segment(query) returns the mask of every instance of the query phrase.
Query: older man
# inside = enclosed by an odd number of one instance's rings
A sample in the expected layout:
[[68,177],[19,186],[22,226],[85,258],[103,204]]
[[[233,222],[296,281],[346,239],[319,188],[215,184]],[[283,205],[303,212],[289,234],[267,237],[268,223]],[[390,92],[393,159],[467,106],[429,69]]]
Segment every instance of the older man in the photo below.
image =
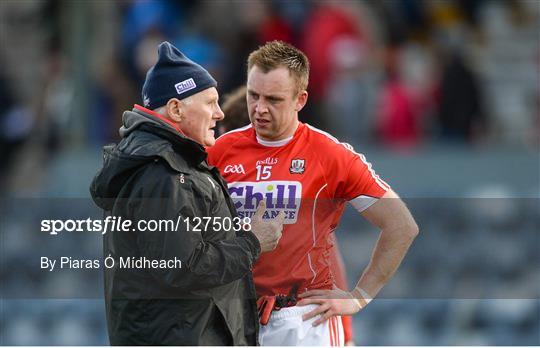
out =
[[[262,221],[263,203],[251,223],[238,218],[225,183],[217,170],[207,164],[205,148],[214,144],[214,127],[224,116],[219,106],[215,80],[200,66],[191,61],[172,45],[166,42],[158,47],[158,62],[149,70],[142,91],[144,104],[124,113],[120,144],[105,147],[104,165],[93,181],[91,191],[94,200],[107,214],[133,220],[135,228],[129,231],[112,231],[106,234],[104,241],[104,256],[115,260],[114,267],[105,269],[105,298],[110,342],[115,345],[256,345],[258,327],[251,268],[260,253],[274,249],[281,235],[282,216],[269,223]],[[149,228],[151,220],[159,230]],[[180,259],[181,265],[169,262]]]

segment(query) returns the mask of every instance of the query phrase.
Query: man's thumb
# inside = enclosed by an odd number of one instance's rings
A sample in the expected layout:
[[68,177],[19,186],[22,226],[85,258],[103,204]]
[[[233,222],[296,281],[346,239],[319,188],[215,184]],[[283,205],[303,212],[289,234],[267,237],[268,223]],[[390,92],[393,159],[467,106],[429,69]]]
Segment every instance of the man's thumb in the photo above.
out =
[[261,200],[253,217],[254,218],[262,218],[263,215],[266,209],[266,204],[264,200]]

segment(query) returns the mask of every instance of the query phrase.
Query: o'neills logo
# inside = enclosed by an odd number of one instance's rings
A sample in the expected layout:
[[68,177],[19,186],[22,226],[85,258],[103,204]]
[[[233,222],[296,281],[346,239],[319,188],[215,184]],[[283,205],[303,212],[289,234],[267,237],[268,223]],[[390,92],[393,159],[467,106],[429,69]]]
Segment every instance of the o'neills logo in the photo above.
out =
[[282,210],[285,214],[285,224],[291,224],[296,222],[301,203],[302,191],[302,186],[300,182],[296,181],[264,181],[262,182],[234,182],[229,184],[229,191],[239,215],[241,218],[253,216],[260,201],[265,200],[266,206],[266,212],[263,218],[273,218]]
[[264,160],[260,160],[256,162],[256,165],[274,165],[278,163],[278,159],[276,158],[269,157]]

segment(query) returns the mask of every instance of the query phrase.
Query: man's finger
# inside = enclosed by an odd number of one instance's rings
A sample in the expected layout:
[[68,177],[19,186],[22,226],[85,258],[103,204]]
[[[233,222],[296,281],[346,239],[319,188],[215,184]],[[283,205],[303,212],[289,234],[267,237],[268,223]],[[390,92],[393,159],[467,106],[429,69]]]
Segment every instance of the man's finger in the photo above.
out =
[[315,317],[320,314],[325,312],[326,310],[324,306],[324,303],[313,310],[302,315],[302,320],[305,321]]
[[330,312],[332,311],[328,311],[325,313],[318,319],[312,323],[312,326],[317,326],[325,322],[333,316],[334,315]]
[[323,302],[323,300],[321,299],[316,299],[310,298],[308,299],[303,299],[297,302],[297,306],[305,306],[311,304],[322,304]]
[[324,295],[326,294],[326,291],[322,290],[310,290],[298,295],[298,297],[302,298],[306,298],[315,296]]
[[303,321],[309,320],[310,319],[316,316],[325,312],[329,309],[329,306],[326,304],[322,304],[310,312],[304,314],[302,317]]

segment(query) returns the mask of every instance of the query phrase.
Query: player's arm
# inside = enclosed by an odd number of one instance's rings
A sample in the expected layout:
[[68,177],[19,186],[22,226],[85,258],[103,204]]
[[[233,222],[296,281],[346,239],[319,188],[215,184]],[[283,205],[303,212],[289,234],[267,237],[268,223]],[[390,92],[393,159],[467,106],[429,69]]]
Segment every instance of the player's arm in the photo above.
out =
[[355,298],[363,299],[364,295],[360,292],[365,292],[371,299],[375,297],[382,288],[391,278],[399,266],[413,241],[419,232],[419,229],[411,214],[403,202],[394,191],[389,190],[382,198],[361,213],[371,224],[380,229],[380,235],[372,253],[371,259],[356,286],[354,292]]
[[381,230],[380,235],[374,249],[369,263],[353,291],[349,293],[339,289],[331,290],[314,290],[306,292],[299,296],[304,299],[298,305],[320,304],[315,310],[305,314],[303,318],[307,320],[322,313],[322,317],[315,321],[314,326],[322,323],[333,316],[354,314],[366,306],[391,278],[401,263],[409,247],[419,231],[418,227],[406,206],[394,191],[388,190],[382,198],[361,213],[370,223]]

